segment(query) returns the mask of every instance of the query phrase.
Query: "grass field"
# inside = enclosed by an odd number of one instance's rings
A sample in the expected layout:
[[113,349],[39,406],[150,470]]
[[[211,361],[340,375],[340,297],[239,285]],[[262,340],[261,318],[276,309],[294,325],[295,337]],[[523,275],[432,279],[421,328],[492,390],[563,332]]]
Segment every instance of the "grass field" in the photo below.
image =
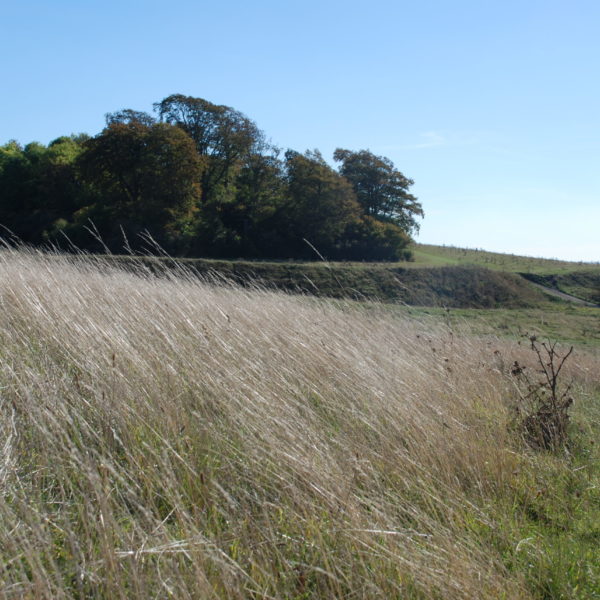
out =
[[554,259],[538,258],[491,252],[478,249],[469,249],[446,246],[415,244],[412,248],[414,256],[413,267],[429,266],[478,265],[490,269],[503,271],[548,274],[560,274],[571,273],[575,271],[592,271],[600,274],[600,262],[593,263],[565,261]]
[[[176,270],[158,278],[147,271],[132,274],[100,261],[3,250],[0,255],[0,595],[5,598],[210,598],[295,599],[328,598],[467,599],[598,598],[600,594],[600,447],[600,355],[579,343],[561,374],[560,387],[572,380],[574,399],[568,446],[555,451],[535,450],[527,443],[516,406],[525,411],[523,383],[511,372],[516,360],[533,374],[540,367],[527,343],[510,333],[518,313],[524,332],[541,325],[542,311],[496,312],[488,328],[465,313],[319,299],[225,285],[214,286]],[[556,328],[579,342],[588,312],[564,310]]]
[[567,304],[548,304],[543,307],[528,309],[499,309],[489,310],[467,309],[454,309],[450,310],[431,308],[420,308],[400,309],[411,315],[431,315],[438,321],[445,323],[450,328],[467,329],[476,335],[495,335],[517,340],[534,335],[539,337],[559,340],[567,344],[575,344],[589,348],[600,347],[600,316],[597,308],[580,307]]

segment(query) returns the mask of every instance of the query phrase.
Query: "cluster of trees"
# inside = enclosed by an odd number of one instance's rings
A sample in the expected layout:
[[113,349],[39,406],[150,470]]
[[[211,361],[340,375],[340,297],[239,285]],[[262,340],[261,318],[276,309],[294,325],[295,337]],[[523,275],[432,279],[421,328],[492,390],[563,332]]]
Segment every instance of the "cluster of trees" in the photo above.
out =
[[142,250],[149,236],[169,252],[181,256],[280,258],[315,258],[313,247],[328,258],[362,260],[397,260],[408,256],[407,246],[423,214],[421,204],[408,191],[413,182],[398,171],[390,160],[365,151],[336,150],[334,157],[340,169],[333,169],[317,151],[283,153],[269,143],[253,121],[231,107],[215,105],[201,98],[173,95],[154,105],[156,116],[128,109],[106,115],[106,127],[95,137],[80,135],[58,138],[46,146],[33,142],[24,147],[13,141],[0,148],[0,224],[23,241],[34,244],[52,243],[66,249],[73,246],[92,251]]

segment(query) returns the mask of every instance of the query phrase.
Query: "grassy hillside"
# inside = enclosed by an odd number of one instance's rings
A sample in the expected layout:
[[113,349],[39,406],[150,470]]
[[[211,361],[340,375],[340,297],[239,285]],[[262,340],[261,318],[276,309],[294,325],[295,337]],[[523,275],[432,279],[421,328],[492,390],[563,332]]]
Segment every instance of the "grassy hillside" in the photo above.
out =
[[498,271],[517,273],[528,280],[582,299],[589,302],[600,304],[600,263],[573,262],[550,259],[536,258],[489,252],[483,250],[467,249],[443,246],[416,244],[413,248],[414,257],[413,268],[437,266],[475,265]]
[[547,305],[549,301],[557,302],[526,282],[531,281],[594,303],[600,299],[600,265],[524,257],[458,248],[417,244],[413,248],[415,261],[398,263],[297,262],[194,259],[181,259],[176,262],[166,258],[115,256],[104,259],[131,270],[138,270],[141,262],[149,272],[177,271],[181,266],[203,276],[207,276],[215,280],[235,282],[244,285],[252,284],[257,281],[269,288],[333,298],[366,299],[417,306],[464,308],[521,308]]
[[120,257],[104,257],[108,262],[138,271],[140,264],[151,273],[176,272],[182,267],[202,276],[209,277],[216,281],[234,282],[244,285],[252,285],[257,282],[269,288],[333,298],[367,299],[419,306],[478,308],[505,307],[509,308],[534,306],[545,301],[544,295],[515,274],[498,272],[475,266],[459,266],[416,269],[407,267],[407,263],[392,264],[378,263],[314,263],[228,261],[193,259],[174,261],[167,259]]
[[587,301],[600,304],[600,269],[596,270],[586,269],[554,274],[534,273],[527,273],[521,274],[524,278],[547,287],[562,291]]
[[577,271],[592,271],[600,274],[600,263],[594,263],[563,261],[555,259],[538,258],[491,252],[483,250],[421,244],[416,244],[411,248],[414,255],[413,267],[434,266],[471,265],[478,265],[494,270],[530,273],[553,274],[571,273]]
[[579,348],[564,367],[564,381],[574,381],[569,447],[556,452],[535,450],[526,443],[520,413],[527,388],[514,372],[514,360],[533,373],[540,367],[527,344],[469,334],[426,315],[408,315],[388,307],[293,296],[257,289],[216,286],[172,272],[167,278],[115,269],[105,262],[4,251],[0,252],[0,596],[10,598],[239,598],[315,599],[320,598],[473,599],[596,598],[600,593],[600,448],[600,357]]

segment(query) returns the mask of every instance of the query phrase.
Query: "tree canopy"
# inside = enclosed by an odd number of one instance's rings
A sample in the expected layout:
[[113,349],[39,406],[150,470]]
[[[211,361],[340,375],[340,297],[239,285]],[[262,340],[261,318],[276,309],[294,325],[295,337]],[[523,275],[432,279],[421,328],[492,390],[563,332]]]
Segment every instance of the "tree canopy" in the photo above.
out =
[[287,183],[287,200],[284,206],[284,216],[287,223],[287,231],[296,246],[296,252],[301,255],[314,253],[306,241],[325,254],[335,253],[336,246],[340,241],[348,225],[360,217],[360,209],[351,186],[348,181],[328,165],[318,151],[308,151],[303,154],[293,151],[288,151],[285,156],[285,167]]
[[202,162],[190,137],[179,128],[163,123],[146,124],[139,119],[131,119],[126,122],[113,121],[97,136],[85,142],[77,162],[82,180],[95,190],[97,198],[96,206],[86,216],[93,219],[94,214],[109,226],[111,238],[118,236],[120,230],[126,234],[135,235],[143,230],[154,231],[159,242],[180,238],[189,227],[200,196],[199,178]]
[[[337,148],[333,158],[340,166],[337,170],[316,150],[301,153],[290,149],[282,154],[249,117],[230,107],[214,104],[204,99],[174,94],[154,105],[155,115],[128,108],[106,114],[106,127],[93,138],[85,134],[59,137],[47,146],[33,142],[23,147],[13,140],[0,147],[0,223],[24,241],[35,244],[52,243],[68,249],[74,244],[83,249],[120,251],[141,248],[140,234],[147,232],[168,251],[183,256],[267,258],[315,258],[315,250],[332,259],[373,260],[395,260],[406,258],[411,234],[418,229],[423,207],[409,191],[414,181],[404,176],[387,157],[377,156],[367,150],[353,151]],[[103,241],[101,246],[89,233],[90,228],[97,230]]]
[[385,157],[375,155],[366,149],[355,152],[339,148],[334,153],[334,160],[341,163],[340,172],[352,185],[365,214],[380,220],[393,223],[408,233],[418,230],[419,225],[415,217],[424,217],[421,205],[413,195],[407,191],[415,182],[406,177],[394,167],[393,162]]

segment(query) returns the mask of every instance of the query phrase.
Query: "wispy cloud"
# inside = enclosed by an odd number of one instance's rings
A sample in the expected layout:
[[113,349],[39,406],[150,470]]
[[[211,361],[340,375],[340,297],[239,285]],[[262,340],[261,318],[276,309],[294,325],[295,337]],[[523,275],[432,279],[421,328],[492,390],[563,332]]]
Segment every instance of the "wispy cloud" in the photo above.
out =
[[434,131],[428,131],[420,134],[421,141],[408,147],[416,149],[430,148],[442,146],[447,145],[448,141],[447,137],[438,132]]
[[378,150],[383,151],[416,150],[432,149],[435,148],[472,145],[480,143],[489,136],[481,132],[428,130],[416,134],[410,143],[387,145],[378,147]]

